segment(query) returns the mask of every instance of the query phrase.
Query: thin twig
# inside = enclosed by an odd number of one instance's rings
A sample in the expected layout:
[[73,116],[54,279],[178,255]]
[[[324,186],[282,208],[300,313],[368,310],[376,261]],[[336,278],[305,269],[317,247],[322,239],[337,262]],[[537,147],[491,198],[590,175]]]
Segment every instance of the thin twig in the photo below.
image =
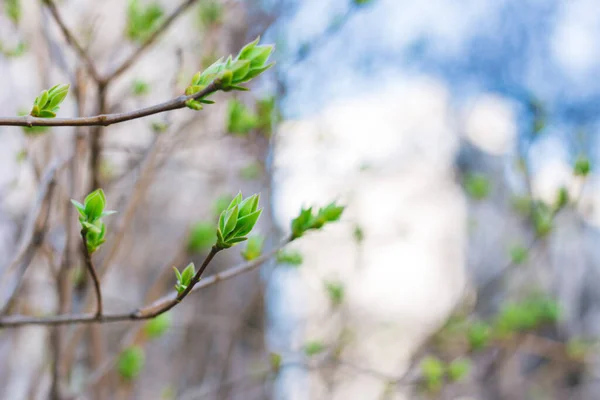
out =
[[108,126],[113,124],[132,120],[152,115],[186,107],[185,103],[189,100],[195,100],[213,93],[220,89],[220,84],[217,82],[213,82],[204,89],[194,94],[187,96],[183,95],[171,100],[152,106],[133,111],[123,113],[105,114],[89,117],[61,118],[41,118],[28,116],[16,117],[0,117],[0,126],[22,126],[26,127],[41,126]]
[[180,294],[172,294],[161,298],[150,305],[124,313],[106,313],[98,315],[88,313],[80,314],[72,314],[40,317],[19,315],[0,317],[0,328],[14,327],[28,325],[56,325],[90,323],[104,323],[126,321],[144,320],[153,318],[169,310],[178,304],[190,293],[250,271],[260,266],[291,241],[287,239],[279,246],[260,257],[227,270],[213,275],[199,281],[201,274],[217,252],[212,250],[195,276],[193,282]]
[[74,48],[78,55],[84,62],[89,73],[96,82],[102,82],[102,78],[99,73],[94,63],[85,50],[77,40],[74,35],[65,24],[56,6],[52,0],[44,0],[44,4],[48,7],[55,21],[59,27],[68,43],[70,45]]
[[96,314],[97,317],[103,315],[102,296],[100,282],[95,268],[93,264],[92,257],[87,245],[86,233],[83,229],[81,232],[82,244],[85,264],[88,271],[93,280],[97,303]]
[[[14,256],[9,264],[4,270],[1,281],[9,283],[16,279],[16,282],[11,289],[1,290],[0,293],[4,293],[8,292],[7,299],[0,313],[5,314],[17,292],[24,275],[36,250],[42,242],[47,229],[47,223],[40,223],[40,218],[44,209],[44,204],[47,200],[55,184],[56,175],[67,163],[68,159],[53,163],[44,175],[41,181],[38,192],[38,196],[29,215],[17,252]],[[10,274],[16,274],[16,278],[10,278]]]
[[107,75],[104,79],[105,82],[110,82],[119,76],[131,67],[137,60],[157,39],[161,35],[162,35],[177,18],[198,0],[187,0],[179,6],[170,16],[165,19],[161,26],[159,26],[137,50],[133,53],[118,67],[111,73]]

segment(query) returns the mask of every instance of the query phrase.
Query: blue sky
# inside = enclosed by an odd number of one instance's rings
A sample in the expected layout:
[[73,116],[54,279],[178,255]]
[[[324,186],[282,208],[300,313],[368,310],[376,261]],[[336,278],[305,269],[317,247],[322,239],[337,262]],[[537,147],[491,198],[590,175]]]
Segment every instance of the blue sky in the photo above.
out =
[[[430,75],[442,80],[450,87],[456,102],[485,91],[496,92],[519,101],[533,94],[545,103],[554,119],[553,124],[569,126],[582,124],[594,126],[600,111],[600,46],[600,2],[593,0],[562,1],[556,0],[432,0],[418,2],[406,0],[373,0],[373,4],[355,13],[338,33],[323,42],[306,60],[291,67],[287,76],[290,88],[285,104],[288,115],[300,116],[316,112],[333,99],[379,90],[383,86],[407,80],[419,75]],[[336,17],[348,9],[348,0],[296,0],[296,11],[283,21],[288,49],[298,49],[305,42],[312,43]]]

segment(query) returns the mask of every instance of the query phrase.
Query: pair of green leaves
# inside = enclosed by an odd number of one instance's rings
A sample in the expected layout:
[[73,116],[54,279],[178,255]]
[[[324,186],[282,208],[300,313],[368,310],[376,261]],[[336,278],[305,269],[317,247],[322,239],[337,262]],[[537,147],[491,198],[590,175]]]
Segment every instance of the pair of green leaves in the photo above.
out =
[[30,113],[30,116],[44,118],[55,118],[60,105],[68,94],[70,84],[59,84],[54,86],[50,90],[45,90],[35,99],[33,107]]
[[[274,63],[266,64],[273,50],[273,45],[258,45],[260,38],[257,39],[243,47],[238,54],[235,59],[231,55],[225,60],[222,58],[216,61],[205,70],[194,75],[192,79],[191,85],[186,88],[185,94],[189,96],[201,91],[213,82],[217,84],[220,90],[226,91],[235,90],[246,91],[248,89],[240,85],[256,77],[274,65]],[[213,104],[213,101],[207,99],[208,95],[195,100],[191,99],[186,102],[186,106],[195,110],[200,110],[203,108],[202,104]]]
[[306,209],[302,209],[298,217],[293,220],[291,225],[292,231],[292,238],[295,239],[304,235],[307,231],[321,228],[328,223],[338,221],[343,213],[345,207],[337,205],[334,201],[325,207],[320,208],[316,214],[313,211],[312,207]]
[[217,247],[223,249],[231,247],[237,243],[247,240],[246,236],[250,233],[258,220],[262,212],[258,207],[260,195],[256,194],[244,199],[240,192],[231,202],[227,208],[220,214],[217,232]]
[[105,241],[106,226],[102,221],[103,217],[116,213],[116,211],[105,211],[106,203],[106,198],[102,189],[97,189],[86,197],[83,205],[75,200],[71,200],[72,204],[76,207],[79,213],[79,218],[82,228],[82,233],[85,234],[88,251],[91,254],[97,250]]
[[175,288],[180,296],[190,285],[196,273],[194,263],[190,263],[180,274],[179,270],[177,268],[173,267],[176,277],[177,281],[176,282]]

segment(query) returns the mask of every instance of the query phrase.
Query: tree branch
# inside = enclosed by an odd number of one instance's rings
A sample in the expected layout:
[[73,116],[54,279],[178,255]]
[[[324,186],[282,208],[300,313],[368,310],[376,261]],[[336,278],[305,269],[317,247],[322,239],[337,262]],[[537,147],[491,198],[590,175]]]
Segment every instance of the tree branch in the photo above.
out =
[[9,292],[0,313],[4,314],[10,307],[14,297],[18,293],[18,289],[25,273],[36,250],[41,244],[47,229],[47,219],[51,210],[47,207],[46,216],[41,220],[44,204],[49,201],[49,196],[53,190],[58,172],[66,165],[68,159],[53,162],[44,175],[39,186],[38,195],[33,207],[29,213],[28,219],[16,253],[2,275],[0,281],[7,285],[12,285],[10,289],[3,287],[0,293]]
[[126,313],[82,314],[72,314],[40,317],[19,315],[0,317],[0,328],[17,327],[27,325],[40,325],[51,326],[67,324],[104,323],[126,321],[147,320],[155,317],[171,309],[181,302],[188,294],[255,269],[265,262],[291,241],[291,239],[287,239],[278,246],[269,252],[253,260],[200,280],[202,274],[218,251],[213,248],[194,277],[193,282],[180,294],[172,294],[161,298],[150,305]]
[[195,3],[198,1],[196,0],[186,0],[168,17],[164,21],[148,38],[148,39],[118,67],[104,78],[104,82],[109,82],[118,77],[133,65],[137,60],[157,39],[161,34],[165,32],[174,21],[184,12]]
[[18,117],[0,117],[0,126],[21,126],[25,127],[42,126],[107,126],[118,123],[132,120],[156,114],[186,107],[185,103],[189,100],[196,100],[220,90],[220,84],[213,82],[204,89],[194,94],[187,96],[183,95],[169,101],[152,106],[133,111],[123,113],[105,114],[89,117],[61,118],[40,118],[28,116]]
[[101,316],[103,313],[102,296],[100,282],[93,263],[91,255],[88,249],[87,242],[86,233],[84,229],[81,232],[82,244],[85,264],[88,271],[93,280],[97,303],[96,313],[95,316]]
[[42,0],[51,13],[55,21],[59,27],[69,45],[70,45],[74,48],[78,55],[84,62],[88,71],[96,82],[102,82],[103,80],[90,57],[66,25],[56,6],[52,0]]

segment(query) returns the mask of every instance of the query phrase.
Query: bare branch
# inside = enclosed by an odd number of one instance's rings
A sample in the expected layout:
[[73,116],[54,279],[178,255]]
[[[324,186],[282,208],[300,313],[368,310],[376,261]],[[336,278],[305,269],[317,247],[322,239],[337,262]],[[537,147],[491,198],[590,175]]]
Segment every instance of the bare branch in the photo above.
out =
[[93,280],[97,303],[96,316],[101,316],[103,312],[101,287],[99,279],[91,257],[90,251],[88,250],[86,234],[84,230],[82,230],[81,233],[82,242],[84,258],[86,267],[89,273]]
[[84,62],[88,71],[96,82],[102,82],[103,80],[96,68],[94,63],[85,50],[77,40],[74,35],[65,24],[53,0],[44,0],[44,4],[48,7],[55,21],[59,27],[68,43],[72,46],[79,56]]
[[213,82],[204,89],[194,94],[187,96],[183,95],[169,101],[152,106],[133,111],[123,113],[105,114],[89,117],[61,118],[38,118],[29,116],[17,117],[0,117],[0,126],[21,126],[25,127],[42,126],[107,126],[118,123],[137,119],[152,115],[186,107],[185,103],[189,100],[196,100],[211,94],[219,90],[220,86],[217,82]]
[[118,67],[114,71],[104,78],[105,83],[113,80],[129,69],[137,60],[157,39],[160,35],[164,33],[177,18],[190,7],[198,1],[196,0],[186,0],[168,17],[164,21],[148,38],[137,50],[133,53]]
[[[45,222],[40,224],[40,218],[44,209],[44,204],[47,200],[55,184],[56,175],[66,164],[68,160],[61,160],[53,163],[44,175],[41,182],[36,201],[29,215],[17,252],[7,267],[3,270],[6,272],[2,275],[1,282],[10,284],[16,278],[16,281],[10,290],[1,290],[0,293],[4,293],[8,292],[7,299],[2,309],[3,314],[12,302],[13,298],[17,292],[25,272],[29,265],[35,251],[41,244],[47,227]],[[16,274],[15,278],[11,278],[10,274]],[[26,260],[25,264],[22,260]]]
[[93,314],[72,314],[41,317],[19,315],[0,317],[0,328],[16,327],[27,325],[42,325],[51,326],[67,324],[98,323],[144,320],[153,318],[169,310],[177,305],[190,293],[215,284],[221,281],[229,279],[257,268],[269,259],[292,240],[287,239],[274,249],[260,257],[204,279],[200,280],[202,274],[218,251],[213,248],[194,277],[193,281],[184,292],[163,297],[152,304],[126,313],[106,313],[101,315]]

